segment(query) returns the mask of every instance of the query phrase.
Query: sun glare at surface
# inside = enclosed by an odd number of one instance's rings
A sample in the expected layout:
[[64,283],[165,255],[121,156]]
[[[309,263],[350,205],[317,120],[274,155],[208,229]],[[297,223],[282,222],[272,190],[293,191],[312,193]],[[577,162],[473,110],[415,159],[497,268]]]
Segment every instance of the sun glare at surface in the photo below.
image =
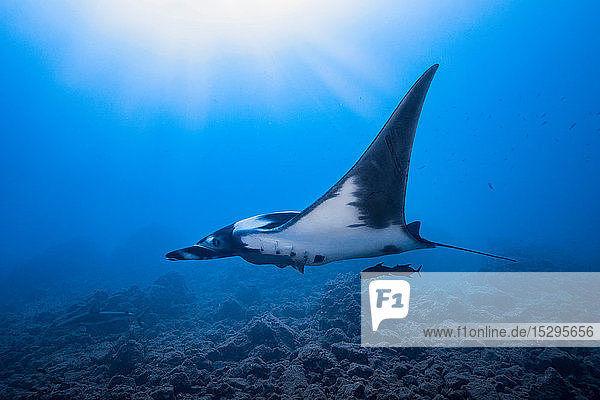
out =
[[[386,58],[402,56],[399,49],[414,58],[413,49],[403,47],[417,36],[426,44],[427,25],[444,14],[444,6],[433,7],[434,2],[408,1],[397,7],[387,0],[368,3],[356,0],[339,1],[293,0],[234,0],[212,1],[176,0],[51,0],[42,3],[31,0],[0,6],[6,8],[19,35],[24,34],[41,49],[43,59],[57,79],[78,90],[87,89],[95,96],[104,96],[109,102],[130,113],[138,109],[169,110],[186,118],[206,120],[215,104],[226,104],[231,109],[242,96],[250,96],[246,102],[256,109],[269,102],[265,108],[293,108],[295,104],[283,103],[300,99],[309,104],[315,96],[322,98],[324,93],[314,93],[323,89],[355,113],[369,113],[369,98],[380,98],[398,76],[399,65],[393,65],[393,70],[384,71]],[[377,46],[377,40],[387,31],[394,47],[382,49]],[[439,62],[436,58],[426,63]]]
[[88,2],[83,6],[75,2],[73,5],[89,24],[109,35],[124,38],[128,42],[148,47],[160,54],[188,54],[198,52],[219,52],[228,51],[269,52],[296,42],[317,40],[328,31],[338,28],[358,13],[361,3],[347,1],[342,8],[316,1],[230,0],[216,2],[210,1],[177,0],[165,1],[127,1],[109,0],[100,2]]

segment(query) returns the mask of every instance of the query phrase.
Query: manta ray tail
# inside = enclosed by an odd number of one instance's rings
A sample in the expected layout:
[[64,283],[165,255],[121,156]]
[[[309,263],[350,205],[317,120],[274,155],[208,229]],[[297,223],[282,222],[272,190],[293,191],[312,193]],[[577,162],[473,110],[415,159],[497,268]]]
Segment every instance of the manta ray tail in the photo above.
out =
[[501,256],[483,252],[460,247],[436,242],[430,241],[421,237],[419,232],[420,226],[420,221],[416,221],[405,226],[412,236],[421,242],[425,243],[433,247],[443,247],[473,253],[495,258],[509,261],[516,262],[517,260],[506,257]]
[[482,255],[499,259],[508,260],[506,261],[516,262],[517,260],[506,257],[501,256],[483,252],[469,249],[456,246],[450,245],[434,242],[429,242],[438,247],[444,247],[463,251]]

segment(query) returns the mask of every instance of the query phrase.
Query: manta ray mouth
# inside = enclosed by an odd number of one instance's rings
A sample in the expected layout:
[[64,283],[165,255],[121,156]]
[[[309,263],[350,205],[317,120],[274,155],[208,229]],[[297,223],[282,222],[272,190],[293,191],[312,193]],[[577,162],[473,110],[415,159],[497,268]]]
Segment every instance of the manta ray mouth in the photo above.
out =
[[166,253],[166,258],[171,261],[186,260],[200,260],[211,259],[219,257],[217,252],[208,248],[196,245],[193,246],[173,251],[167,254]]

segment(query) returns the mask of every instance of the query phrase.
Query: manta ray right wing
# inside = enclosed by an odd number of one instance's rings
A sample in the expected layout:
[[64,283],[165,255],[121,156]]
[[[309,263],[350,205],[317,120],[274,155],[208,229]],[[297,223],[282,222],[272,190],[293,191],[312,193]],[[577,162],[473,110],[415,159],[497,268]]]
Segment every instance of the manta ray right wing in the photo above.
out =
[[330,256],[326,261],[324,256],[316,256],[314,262],[321,260],[328,262],[337,259],[370,257],[379,255],[400,253],[409,250],[442,246],[498,258],[513,260],[490,254],[434,242],[421,238],[419,231],[420,222],[414,222],[407,225],[405,219],[405,196],[411,152],[418,121],[425,98],[438,66],[437,64],[429,68],[418,80],[407,93],[377,136],[357,162],[333,187],[314,203],[288,222],[277,229],[283,239],[289,239],[297,243],[310,243],[312,248]]
[[325,232],[329,235],[352,236],[352,231],[364,233],[368,231],[372,233],[395,225],[403,232],[410,235],[406,228],[404,207],[409,164],[413,141],[419,117],[427,91],[438,67],[437,63],[428,69],[413,86],[403,99],[372,143],[354,166],[327,193],[281,228],[300,234],[309,233]]

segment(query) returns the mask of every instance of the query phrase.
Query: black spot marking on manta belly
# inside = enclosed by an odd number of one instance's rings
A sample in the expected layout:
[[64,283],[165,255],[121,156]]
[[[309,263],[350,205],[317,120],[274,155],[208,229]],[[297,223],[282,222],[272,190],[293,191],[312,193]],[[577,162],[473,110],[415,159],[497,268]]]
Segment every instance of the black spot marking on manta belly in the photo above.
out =
[[397,247],[393,245],[385,245],[381,251],[385,254],[394,254],[400,252],[400,249]]
[[314,260],[315,263],[319,263],[324,261],[324,256],[320,255],[315,255]]
[[290,255],[292,257],[296,256],[296,254],[293,250],[292,252],[291,250]]

